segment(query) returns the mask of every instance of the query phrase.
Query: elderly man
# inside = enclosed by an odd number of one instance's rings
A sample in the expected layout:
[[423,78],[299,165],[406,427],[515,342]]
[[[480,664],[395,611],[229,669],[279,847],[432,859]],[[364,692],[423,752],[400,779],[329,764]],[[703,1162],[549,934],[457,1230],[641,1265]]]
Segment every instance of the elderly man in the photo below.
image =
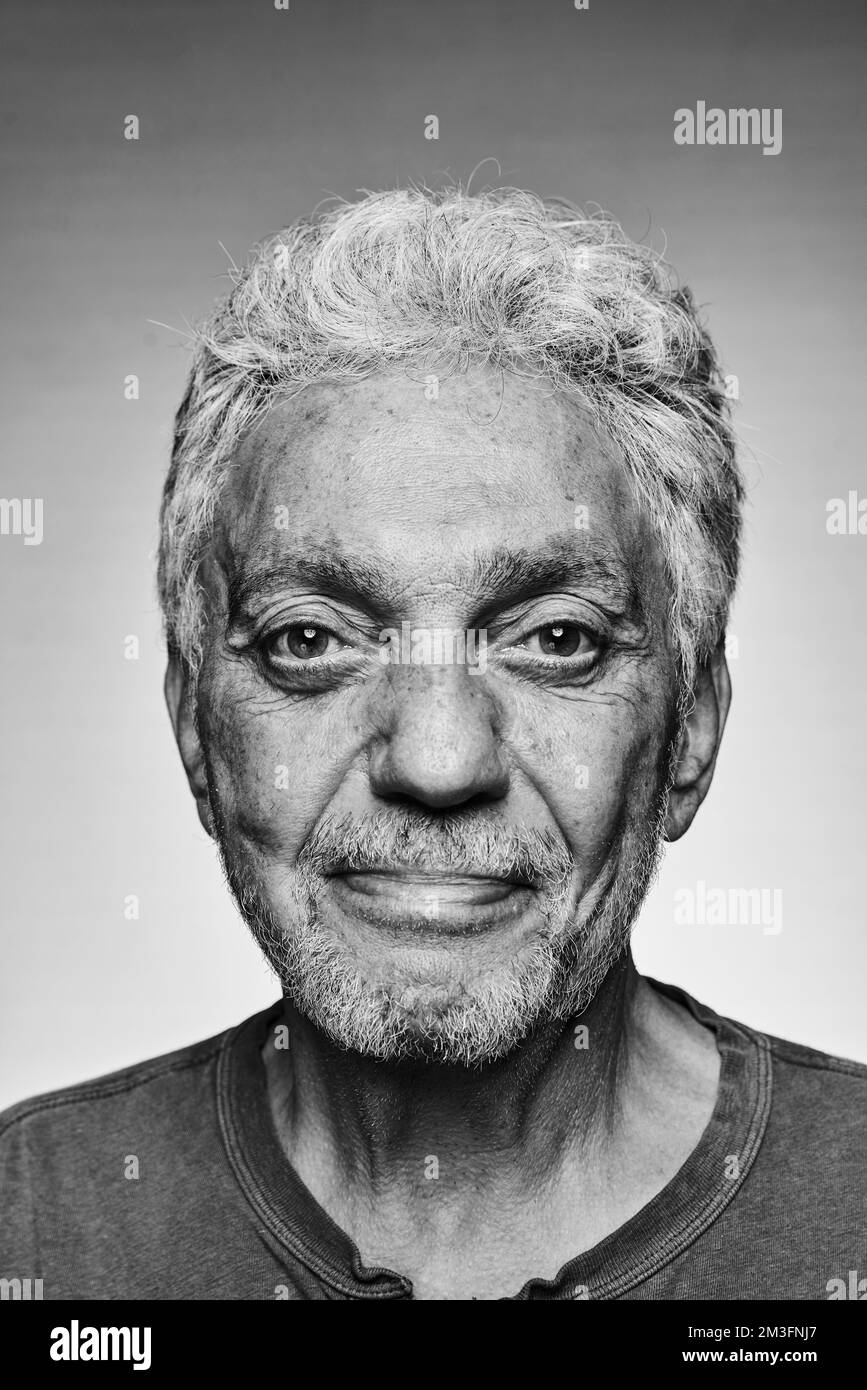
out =
[[159,580],[168,634],[167,703],[199,816],[219,848],[230,889],[283,987],[280,1003],[218,1038],[10,1110],[2,1123],[5,1204],[2,1273],[42,1277],[45,1298],[424,1299],[827,1299],[864,1261],[867,1068],[759,1034],[636,972],[628,939],[664,842],[686,832],[711,783],[731,695],[722,641],[736,575],[742,490],[715,355],[686,291],[613,223],[512,190],[477,196],[412,190],[363,197],[263,243],[199,336],[164,496]]

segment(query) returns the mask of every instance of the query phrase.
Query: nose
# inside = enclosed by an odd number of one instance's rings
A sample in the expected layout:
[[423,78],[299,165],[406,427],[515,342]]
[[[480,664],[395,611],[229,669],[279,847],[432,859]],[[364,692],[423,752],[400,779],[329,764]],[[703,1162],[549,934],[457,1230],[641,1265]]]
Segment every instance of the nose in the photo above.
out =
[[505,797],[509,786],[509,773],[499,735],[499,712],[484,680],[464,667],[404,667],[390,672],[381,726],[370,752],[370,779],[372,792],[386,800],[418,803],[426,807],[443,810],[473,802],[489,802]]

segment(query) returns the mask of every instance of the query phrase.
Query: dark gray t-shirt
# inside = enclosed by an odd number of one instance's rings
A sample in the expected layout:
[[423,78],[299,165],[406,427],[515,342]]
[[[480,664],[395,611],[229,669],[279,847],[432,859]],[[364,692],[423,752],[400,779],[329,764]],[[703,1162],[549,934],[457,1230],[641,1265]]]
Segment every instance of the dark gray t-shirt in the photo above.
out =
[[[91,1082],[21,1103],[0,1116],[0,1279],[42,1279],[43,1299],[408,1299],[412,1284],[398,1272],[364,1266],[351,1239],[330,1220],[283,1155],[270,1119],[261,1049],[280,1019],[280,1003],[216,1038]],[[767,1036],[719,1016],[674,988],[653,983],[714,1031],[721,1056],[720,1086],[715,1110],[696,1149],[668,1185],[637,1214],[596,1246],[567,1262],[554,1280],[532,1279],[513,1294],[517,1299],[867,1299],[867,1067]]]

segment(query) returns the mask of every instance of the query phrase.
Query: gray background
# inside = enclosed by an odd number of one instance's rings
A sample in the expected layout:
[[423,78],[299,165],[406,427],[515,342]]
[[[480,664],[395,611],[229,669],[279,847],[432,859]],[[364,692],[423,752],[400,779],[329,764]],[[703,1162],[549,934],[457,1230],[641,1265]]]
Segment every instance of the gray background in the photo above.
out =
[[[170,3],[7,4],[3,45],[3,497],[43,497],[46,530],[40,547],[1,536],[3,691],[1,1103],[126,1064],[220,1030],[275,997],[276,988],[229,902],[210,843],[198,827],[161,702],[162,655],[152,575],[158,498],[188,356],[181,330],[226,289],[227,251],[240,261],[253,241],[334,193],[469,174],[487,156],[476,182],[507,182],[605,207],[668,254],[697,296],[741,394],[737,419],[750,486],[745,567],[733,620],[735,700],[712,793],[688,836],[671,850],[635,938],[639,966],[738,1018],[818,1047],[867,1060],[865,1009],[865,648],[862,619],[867,537],[827,535],[826,501],[867,487],[863,440],[864,205],[863,17],[851,2],[593,0],[585,13],[566,0],[406,3],[293,0],[283,13],[268,0]],[[675,147],[673,111],[696,104],[783,108],[783,152],[766,158],[758,147]],[[701,878],[709,887],[782,889],[784,928],[676,926],[673,895]],[[141,399],[124,401],[123,377],[140,375]],[[123,140],[127,114],[140,116],[141,140]],[[139,895],[140,920],[125,920],[124,898]],[[140,660],[124,660],[124,638],[140,638]],[[439,116],[440,140],[423,138],[428,114]]]

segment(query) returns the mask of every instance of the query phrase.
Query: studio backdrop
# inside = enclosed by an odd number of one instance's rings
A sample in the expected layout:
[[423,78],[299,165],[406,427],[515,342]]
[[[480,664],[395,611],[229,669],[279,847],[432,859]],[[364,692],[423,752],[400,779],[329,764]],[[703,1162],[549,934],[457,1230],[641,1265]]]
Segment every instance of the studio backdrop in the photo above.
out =
[[[276,997],[278,990],[232,904],[190,799],[162,700],[164,656],[153,574],[159,497],[189,357],[187,326],[207,312],[252,243],[328,199],[408,183],[512,184],[613,213],[628,233],[665,253],[694,292],[722,356],[749,490],[742,576],[727,643],[735,696],[712,789],[688,835],[669,849],[634,938],[639,969],[681,985],[722,1013],[830,1052],[867,1061],[865,891],[867,479],[863,438],[864,188],[863,13],[848,0],[696,4],[694,0],[440,0],[435,4],[217,0],[138,4],[131,0],[7,4],[3,87],[2,590],[2,1105],[169,1050],[223,1029]],[[727,115],[743,108],[757,116],[741,125]]]

